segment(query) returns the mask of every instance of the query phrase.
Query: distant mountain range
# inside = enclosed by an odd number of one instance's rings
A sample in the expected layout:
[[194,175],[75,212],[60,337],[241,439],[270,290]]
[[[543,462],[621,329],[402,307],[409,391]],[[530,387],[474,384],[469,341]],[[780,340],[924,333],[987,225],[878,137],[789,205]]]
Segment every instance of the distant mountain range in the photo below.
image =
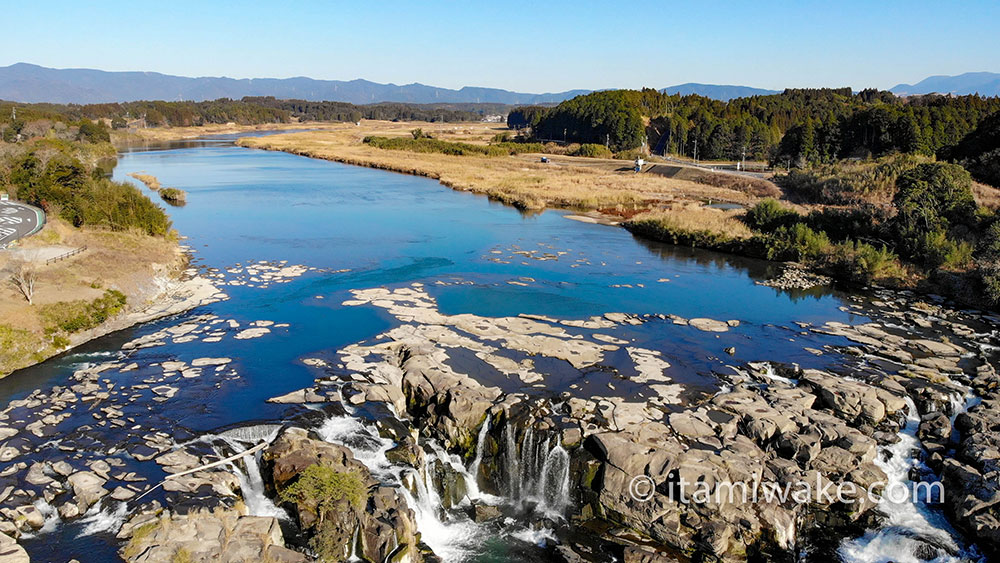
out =
[[[456,90],[429,86],[417,83],[405,85],[382,84],[360,79],[348,81],[318,80],[305,77],[282,79],[236,79],[221,77],[183,77],[150,72],[112,72],[89,69],[54,69],[26,63],[18,63],[7,67],[0,67],[0,99],[29,103],[37,102],[74,103],[78,104],[143,100],[188,100],[197,101],[224,98],[238,99],[247,96],[273,96],[280,99],[301,99],[313,101],[339,101],[361,104],[380,102],[431,103],[490,103],[515,105],[554,104],[593,90],[572,90],[564,92],[540,94],[522,93],[492,88],[466,87]],[[735,97],[777,93],[776,91],[740,86],[687,83],[666,88],[662,91],[684,95],[693,93],[725,101]]]
[[273,96],[280,99],[301,99],[313,101],[339,101],[361,104],[387,101],[413,103],[473,103],[534,104],[557,103],[590,90],[574,90],[559,93],[529,94],[491,88],[465,87],[458,90],[434,87],[416,83],[407,85],[381,84],[360,79],[351,81],[319,80],[303,77],[283,79],[236,79],[221,77],[182,77],[150,72],[111,72],[88,69],[53,69],[25,63],[18,63],[7,67],[0,67],[0,99],[23,102],[92,103],[145,100],[196,101],[224,98],[238,99],[247,96]]
[[[320,80],[305,77],[241,79],[221,77],[183,77],[150,72],[112,72],[89,69],[54,69],[26,63],[17,63],[0,69],[0,99],[22,102],[87,103],[145,100],[184,100],[197,101],[224,98],[238,99],[247,96],[273,96],[280,99],[301,99],[313,101],[338,101],[362,104],[381,102],[397,102],[427,104],[462,103],[486,103],[515,105],[554,104],[592,90],[579,90],[541,94],[523,93],[494,88],[466,87],[456,90],[414,83],[405,85],[382,84],[360,79],[348,81]],[[937,93],[1000,95],[1000,73],[976,72],[953,76],[932,76],[914,85],[900,84],[890,90],[899,95]],[[775,94],[779,91],[742,86],[687,83],[661,89],[666,93],[695,94],[725,101],[738,97]]]
[[779,91],[756,88],[744,86],[728,85],[715,85],[696,83],[686,83],[665,88],[660,91],[670,94],[679,94],[683,95],[696,94],[710,98],[726,101],[735,98],[759,95],[767,95],[780,93]]
[[934,93],[962,95],[978,94],[985,96],[1000,96],[1000,73],[984,72],[971,72],[953,76],[946,76],[942,75],[929,77],[915,84],[900,84],[894,87],[890,91],[901,96]]

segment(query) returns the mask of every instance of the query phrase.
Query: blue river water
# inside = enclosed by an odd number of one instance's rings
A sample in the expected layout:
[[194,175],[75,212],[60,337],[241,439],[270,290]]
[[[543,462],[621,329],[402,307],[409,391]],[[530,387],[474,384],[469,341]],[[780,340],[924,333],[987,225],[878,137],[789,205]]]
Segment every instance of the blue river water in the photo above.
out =
[[[176,229],[193,252],[193,267],[209,272],[266,260],[315,268],[299,277],[263,288],[242,284],[222,287],[230,298],[184,314],[184,318],[209,313],[243,324],[264,320],[288,325],[261,338],[210,343],[199,340],[137,351],[130,359],[141,364],[172,359],[188,361],[202,357],[229,357],[239,377],[216,385],[195,379],[173,399],[156,407],[157,424],[195,434],[246,421],[279,419],[287,408],[265,400],[310,385],[318,374],[300,361],[305,357],[331,356],[342,347],[375,337],[397,322],[378,307],[342,307],[351,290],[423,283],[444,313],[495,316],[531,314],[580,319],[611,312],[739,320],[741,326],[722,334],[677,329],[668,321],[644,324],[633,335],[643,346],[662,351],[674,367],[673,378],[706,393],[715,387],[712,371],[725,364],[772,360],[826,368],[835,355],[814,356],[802,348],[840,342],[835,338],[802,333],[794,323],[859,322],[845,308],[847,296],[828,290],[788,293],[754,283],[778,272],[777,264],[638,240],[623,229],[567,219],[568,211],[551,210],[528,215],[478,195],[454,191],[433,180],[286,154],[235,147],[229,137],[122,152],[113,178],[130,182],[129,173],[154,174],[163,186],[180,188],[189,193],[185,207],[166,207]],[[78,365],[116,352],[124,342],[179,323],[177,318],[158,321],[107,336],[0,382],[2,402],[26,396],[33,389],[62,385]],[[115,544],[107,539],[80,540],[67,532],[24,543],[35,556],[65,555],[80,547],[113,556]],[[730,346],[737,350],[732,358],[723,352]]]

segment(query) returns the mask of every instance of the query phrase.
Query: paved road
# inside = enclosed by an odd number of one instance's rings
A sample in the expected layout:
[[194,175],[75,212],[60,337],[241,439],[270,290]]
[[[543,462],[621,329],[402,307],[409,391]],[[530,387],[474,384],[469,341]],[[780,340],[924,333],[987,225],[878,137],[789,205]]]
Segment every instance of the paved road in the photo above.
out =
[[44,212],[34,207],[19,203],[11,202],[0,202],[0,248],[1,248],[18,239],[34,234],[44,225]]

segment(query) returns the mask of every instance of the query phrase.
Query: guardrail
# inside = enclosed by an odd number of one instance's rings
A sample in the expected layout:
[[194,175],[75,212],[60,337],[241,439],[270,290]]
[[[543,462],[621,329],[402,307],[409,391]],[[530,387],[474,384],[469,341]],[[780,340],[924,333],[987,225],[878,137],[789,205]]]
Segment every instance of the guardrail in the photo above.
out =
[[87,250],[87,246],[83,246],[58,256],[51,258],[47,259],[45,263],[47,265],[66,259],[79,254]]

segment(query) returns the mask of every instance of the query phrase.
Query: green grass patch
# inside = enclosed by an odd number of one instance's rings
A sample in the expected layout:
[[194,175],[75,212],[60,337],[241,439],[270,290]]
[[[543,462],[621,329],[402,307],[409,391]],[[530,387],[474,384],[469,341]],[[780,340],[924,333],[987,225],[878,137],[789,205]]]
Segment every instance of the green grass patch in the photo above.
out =
[[29,331],[15,328],[4,324],[0,324],[0,377],[6,375],[12,371],[44,357],[42,353],[46,344],[35,334]]
[[43,305],[39,306],[39,312],[45,326],[46,333],[55,337],[61,332],[70,334],[94,328],[116,315],[124,309],[127,300],[125,295],[121,292],[116,290],[106,290],[103,296],[92,301],[78,300]]

